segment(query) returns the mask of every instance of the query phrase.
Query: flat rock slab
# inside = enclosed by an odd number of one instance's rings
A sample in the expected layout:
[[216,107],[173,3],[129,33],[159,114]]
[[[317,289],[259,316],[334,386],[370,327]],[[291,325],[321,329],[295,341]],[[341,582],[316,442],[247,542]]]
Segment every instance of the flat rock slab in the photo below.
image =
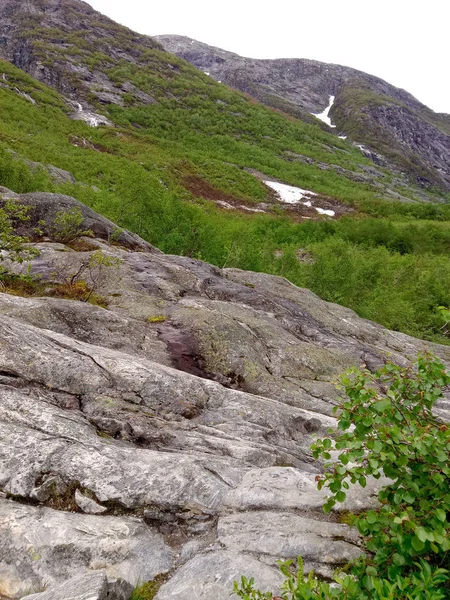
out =
[[[238,486],[228,492],[224,500],[224,505],[230,508],[241,511],[267,509],[283,510],[288,509],[295,509],[308,511],[321,509],[328,495],[325,490],[321,491],[317,489],[316,475],[290,467],[270,467],[263,469],[252,469],[245,474]],[[356,512],[369,509],[377,504],[377,493],[389,480],[383,477],[378,480],[369,477],[365,489],[358,485],[352,486],[346,501],[335,506],[336,511],[346,510]]]
[[[329,303],[279,277],[230,269],[222,270],[190,258],[164,255],[125,231],[121,241],[129,250],[106,243],[116,227],[88,209],[81,208],[87,226],[98,234],[93,245],[121,264],[99,292],[109,300],[108,310],[81,302],[52,298],[21,298],[0,294],[0,498],[0,594],[11,598],[45,589],[43,599],[85,600],[83,584],[90,600],[103,600],[102,576],[75,584],[69,580],[105,571],[107,578],[122,578],[131,586],[170,571],[171,579],[158,591],[158,600],[229,600],[235,579],[254,576],[257,587],[278,594],[281,579],[276,560],[304,556],[305,566],[326,574],[360,553],[358,536],[320,511],[325,496],[317,491],[315,478],[323,468],[311,455],[310,442],[337,425],[332,410],[338,398],[332,380],[348,366],[365,364],[373,371],[387,359],[406,366],[425,347],[450,363],[450,348],[420,341],[362,319],[349,309]],[[36,245],[41,253],[30,266],[43,283],[77,272],[92,250],[77,252],[59,243],[43,241]],[[80,206],[75,200],[60,195],[32,194],[20,197],[6,191],[7,196],[35,206],[29,226],[41,214],[50,224],[59,210]],[[372,505],[380,482],[368,482],[367,488],[352,487],[342,508],[355,512]],[[450,420],[449,397],[439,404],[438,413]]]
[[277,569],[262,563],[250,556],[231,551],[216,551],[195,557],[178,570],[168,583],[163,585],[156,596],[155,600],[229,600],[233,590],[233,583],[243,576],[254,578],[256,587],[264,591],[279,592],[283,578]]
[[296,514],[262,511],[235,514],[219,519],[218,528],[218,541],[228,549],[233,551],[251,553],[257,556],[268,556],[285,559],[294,559],[298,556],[302,556],[304,560],[315,565],[339,565],[344,564],[357,557],[362,553],[358,545],[359,536],[354,530],[350,530],[346,525],[321,521],[310,518],[301,517]]
[[38,589],[48,585],[58,584],[78,575],[90,573],[94,570],[103,570],[108,577],[124,580],[133,586],[140,582],[152,579],[157,575],[169,571],[173,566],[173,552],[164,542],[162,536],[137,519],[122,517],[95,516],[61,512],[46,508],[28,506],[5,500],[0,501],[0,594],[13,598],[19,597],[32,589]]
[[109,583],[104,571],[86,574],[82,574],[60,584],[51,587],[40,593],[33,594],[22,598],[21,600],[129,600],[133,590],[132,586],[122,580],[115,580]]
[[108,596],[108,585],[106,576],[104,572],[95,573],[77,576],[61,584],[54,586],[43,592],[25,596],[21,600],[107,600]]

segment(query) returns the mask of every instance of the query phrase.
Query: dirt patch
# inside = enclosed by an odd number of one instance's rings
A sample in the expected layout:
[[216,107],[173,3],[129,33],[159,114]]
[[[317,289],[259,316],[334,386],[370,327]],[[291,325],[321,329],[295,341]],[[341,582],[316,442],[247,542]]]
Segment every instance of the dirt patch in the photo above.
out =
[[256,204],[250,203],[246,200],[225,192],[214,187],[208,182],[197,176],[192,175],[184,178],[183,183],[186,189],[192,193],[195,197],[202,198],[213,201],[221,208],[227,210],[231,209],[247,213],[266,213],[267,204],[263,203]]
[[[353,209],[343,204],[334,198],[315,194],[311,199],[312,206],[305,205],[302,201],[292,204],[281,201],[277,193],[267,186],[267,196],[265,202],[248,205],[243,199],[215,188],[208,182],[197,176],[191,175],[183,180],[184,186],[196,197],[214,201],[221,209],[238,211],[246,214],[269,213],[281,210],[287,216],[295,221],[333,219],[353,213]],[[252,169],[245,169],[259,179],[267,178],[264,174]],[[335,215],[331,216],[321,214],[315,208],[334,211]]]
[[[340,202],[334,198],[326,196],[316,195],[311,200],[311,206],[305,205],[301,201],[296,204],[289,204],[278,201],[277,205],[283,208],[287,215],[296,221],[329,219],[334,220],[346,215],[349,215],[355,212],[352,208]],[[335,214],[331,216],[324,215],[319,213],[315,208],[319,208],[323,210],[332,210]]]
[[209,200],[226,202],[232,204],[237,203],[242,203],[242,199],[215,188],[208,182],[197,176],[193,175],[185,178],[183,182],[185,187],[189,191],[195,196]]

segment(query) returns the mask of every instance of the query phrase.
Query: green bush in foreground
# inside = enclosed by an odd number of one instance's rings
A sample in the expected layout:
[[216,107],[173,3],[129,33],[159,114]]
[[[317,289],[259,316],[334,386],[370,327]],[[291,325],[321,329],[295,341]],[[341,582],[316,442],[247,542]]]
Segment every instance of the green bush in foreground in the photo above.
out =
[[[325,463],[325,472],[318,484],[319,489],[326,487],[331,493],[323,508],[328,513],[336,503],[345,501],[350,484],[366,485],[367,477],[388,477],[390,481],[378,494],[379,507],[351,519],[362,535],[366,554],[335,575],[335,584],[318,581],[311,573],[305,580],[301,558],[297,573],[293,574],[288,561],[280,566],[285,578],[282,592],[284,600],[301,600],[335,598],[341,600],[438,600],[450,598],[448,571],[450,557],[450,428],[433,415],[432,408],[450,382],[450,375],[439,360],[428,356],[421,356],[414,367],[404,368],[388,364],[373,374],[366,370],[350,369],[339,380],[346,397],[336,409],[339,413],[338,432],[333,438],[318,440],[312,447],[314,456],[329,461],[338,452],[337,460]],[[235,593],[244,600],[264,600],[273,598],[272,593],[255,590],[253,581],[242,578],[241,584],[235,584]]]

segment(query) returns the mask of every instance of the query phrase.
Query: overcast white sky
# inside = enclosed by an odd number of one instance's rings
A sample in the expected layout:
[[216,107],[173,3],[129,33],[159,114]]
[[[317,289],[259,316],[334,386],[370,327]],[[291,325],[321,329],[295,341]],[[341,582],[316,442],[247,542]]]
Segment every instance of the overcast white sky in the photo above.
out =
[[284,57],[307,58],[350,66],[378,76],[397,86],[407,90],[435,111],[450,113],[450,0],[277,0],[270,2],[262,0],[223,0],[219,2],[200,0],[147,1],[143,0],[88,0],[89,4],[107,16],[135,30],[149,35],[168,34],[185,35],[206,43],[246,56],[257,58],[277,58]]

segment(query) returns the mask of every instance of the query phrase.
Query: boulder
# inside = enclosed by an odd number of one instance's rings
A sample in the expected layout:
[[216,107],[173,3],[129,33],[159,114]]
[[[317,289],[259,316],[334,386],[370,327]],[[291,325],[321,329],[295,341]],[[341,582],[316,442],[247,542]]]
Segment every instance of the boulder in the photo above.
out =
[[51,586],[62,583],[71,578],[99,571],[99,575],[90,582],[102,589],[99,584],[105,573],[109,578],[122,579],[134,587],[138,582],[153,579],[156,575],[168,572],[173,566],[173,552],[164,542],[162,536],[135,518],[82,515],[41,507],[29,506],[6,500],[0,500],[0,538],[2,560],[0,564],[0,594],[9,597],[21,597],[31,589],[45,585]]
[[101,571],[88,574],[79,575],[61,584],[52,586],[40,593],[25,596],[21,600],[129,600],[132,590],[131,586],[122,581],[115,581],[108,583],[105,573]]

